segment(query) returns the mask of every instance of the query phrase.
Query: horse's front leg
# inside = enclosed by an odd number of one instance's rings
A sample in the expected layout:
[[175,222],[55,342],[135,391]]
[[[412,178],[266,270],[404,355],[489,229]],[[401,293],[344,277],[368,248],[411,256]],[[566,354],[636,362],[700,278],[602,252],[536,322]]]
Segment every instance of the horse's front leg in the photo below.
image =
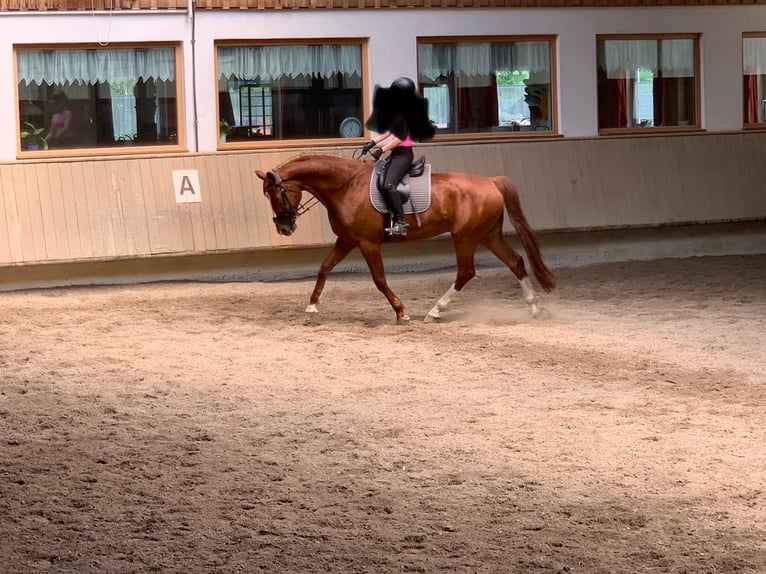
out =
[[372,276],[373,282],[380,292],[386,297],[396,314],[396,319],[398,324],[409,322],[409,316],[405,313],[405,309],[403,304],[390,288],[387,283],[384,266],[379,243],[365,243],[360,245],[361,252],[366,261]]
[[318,313],[318,304],[328,277],[333,268],[349,254],[353,250],[354,246],[338,238],[329,253],[325,258],[320,266],[313,292],[311,295],[309,304],[304,312],[308,313]]

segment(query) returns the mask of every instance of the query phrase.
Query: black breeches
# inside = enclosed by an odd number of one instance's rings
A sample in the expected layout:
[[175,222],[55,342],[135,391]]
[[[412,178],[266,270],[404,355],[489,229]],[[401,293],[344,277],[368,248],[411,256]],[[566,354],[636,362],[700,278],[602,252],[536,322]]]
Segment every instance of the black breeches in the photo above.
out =
[[384,181],[384,187],[391,185],[396,186],[402,179],[409,169],[412,163],[414,157],[412,147],[406,146],[400,146],[395,148],[391,151],[389,164]]

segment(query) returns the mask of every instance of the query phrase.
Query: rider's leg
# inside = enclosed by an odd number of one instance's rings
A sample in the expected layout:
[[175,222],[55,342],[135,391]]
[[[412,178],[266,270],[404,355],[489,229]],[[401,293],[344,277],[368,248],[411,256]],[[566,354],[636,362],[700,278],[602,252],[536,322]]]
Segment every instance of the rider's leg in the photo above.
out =
[[408,226],[405,222],[401,198],[396,188],[398,184],[407,172],[412,163],[413,155],[412,148],[400,146],[392,150],[388,169],[385,178],[383,194],[391,214],[392,226],[385,230],[391,234],[407,235]]
[[390,234],[399,235],[407,235],[408,226],[405,222],[401,197],[396,189],[396,184],[387,184],[383,192],[385,196],[386,202],[391,213],[391,227],[386,229]]

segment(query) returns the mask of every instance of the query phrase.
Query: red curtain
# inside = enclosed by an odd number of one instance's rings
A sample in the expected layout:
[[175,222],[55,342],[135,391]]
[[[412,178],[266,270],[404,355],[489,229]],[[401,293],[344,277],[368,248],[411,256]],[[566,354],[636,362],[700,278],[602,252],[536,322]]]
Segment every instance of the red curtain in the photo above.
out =
[[605,70],[599,68],[598,73],[598,124],[600,129],[617,128],[628,128],[627,90],[628,86],[626,76],[624,70],[620,70],[618,77],[614,78],[608,78]]
[[759,112],[758,97],[757,82],[758,76],[754,74],[743,75],[743,92],[744,114],[744,124],[754,124],[759,123]]
[[[497,86],[495,75],[489,75],[490,85],[478,87],[458,87],[457,92],[458,116],[458,132],[471,131],[485,131],[499,124]],[[460,81],[458,78],[458,86]]]

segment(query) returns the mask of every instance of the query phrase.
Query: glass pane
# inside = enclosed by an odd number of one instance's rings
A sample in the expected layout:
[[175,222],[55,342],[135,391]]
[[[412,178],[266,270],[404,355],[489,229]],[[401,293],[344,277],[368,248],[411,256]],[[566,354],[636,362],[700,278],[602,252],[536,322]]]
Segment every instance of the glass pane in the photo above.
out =
[[695,66],[695,41],[691,39],[670,39],[666,40],[599,40],[598,45],[598,103],[599,129],[694,126],[696,121]]
[[23,150],[96,148],[128,145],[132,146],[178,144],[177,101],[175,74],[175,53],[173,48],[121,48],[105,50],[18,50],[18,96],[21,127],[21,146]]
[[423,95],[429,100],[429,114],[441,133],[470,133],[512,131],[547,131],[552,129],[550,61],[550,45],[548,41],[518,42],[494,42],[420,43],[418,47],[419,82]]
[[[221,141],[257,141],[263,139],[318,139],[362,136],[361,127],[363,120],[363,105],[361,70],[361,45],[337,45],[309,46],[289,45],[285,46],[220,46],[217,50]],[[357,122],[343,124],[359,126],[359,130],[341,129],[341,124],[349,118],[355,118]]]
[[766,37],[753,37],[743,39],[743,118],[745,126],[766,122]]

